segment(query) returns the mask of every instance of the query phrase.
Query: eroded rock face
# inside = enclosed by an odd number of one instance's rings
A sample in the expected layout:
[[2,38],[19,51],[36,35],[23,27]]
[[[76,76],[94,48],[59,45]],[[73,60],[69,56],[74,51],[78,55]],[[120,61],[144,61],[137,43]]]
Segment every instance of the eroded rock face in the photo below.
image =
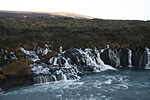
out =
[[130,49],[121,49],[117,51],[119,52],[120,64],[122,66],[129,66],[130,61],[129,63],[130,56],[129,58],[130,55],[129,53],[130,51]]
[[29,60],[25,59],[24,60],[20,60],[12,63],[0,69],[0,87],[4,90],[6,90],[12,87],[17,85],[21,85],[32,84],[31,80],[32,81],[30,78],[32,77],[32,73],[29,65]]
[[106,49],[102,52],[100,58],[101,56],[101,58],[104,62],[104,63],[114,67],[118,66],[117,65],[117,58],[112,50],[113,49],[108,49],[110,48]]
[[150,55],[149,57],[150,53],[149,48],[145,48],[145,50],[143,49],[133,50],[122,48],[124,49],[114,49],[108,48],[110,49],[106,49],[102,52],[100,58],[101,56],[101,58],[104,62],[106,64],[110,65],[114,67],[120,67],[124,68],[122,67],[128,68],[126,67],[140,68],[144,69],[148,67],[149,67],[149,64],[150,60],[149,62]]
[[148,62],[148,57],[149,59],[148,55],[149,51],[143,50],[138,49],[137,51],[133,51],[132,62],[133,66],[140,68],[142,68],[146,67],[146,65]]
[[17,57],[18,59],[0,69],[0,87],[4,90],[6,90],[14,86],[19,85],[26,85],[42,83],[54,81],[67,80],[72,80],[80,78],[82,75],[87,74],[93,72],[98,72],[108,70],[115,70],[115,68],[129,68],[127,67],[137,68],[150,69],[150,49],[148,48],[135,50],[131,50],[127,48],[115,49],[108,47],[103,49],[99,49],[95,48],[94,49],[88,48],[81,48],[77,49],[77,48],[69,50],[63,51],[62,47],[60,47],[59,51],[55,51],[50,49],[51,48],[47,45],[43,48],[39,46],[36,50],[29,50],[22,48],[20,48],[21,52],[23,56],[19,57]]
[[5,68],[0,69],[0,73],[1,72],[3,76],[4,74],[7,78],[7,76],[12,76],[16,77],[26,75],[32,75],[32,73],[30,69],[29,62],[29,60],[25,59],[23,60],[19,60],[10,64],[9,65],[4,67]]
[[32,76],[28,76],[24,75],[25,76],[13,77],[10,76],[6,78],[8,79],[3,80],[0,80],[0,86],[3,91],[5,91],[13,87],[18,86],[23,86],[32,85],[33,83],[33,81]]

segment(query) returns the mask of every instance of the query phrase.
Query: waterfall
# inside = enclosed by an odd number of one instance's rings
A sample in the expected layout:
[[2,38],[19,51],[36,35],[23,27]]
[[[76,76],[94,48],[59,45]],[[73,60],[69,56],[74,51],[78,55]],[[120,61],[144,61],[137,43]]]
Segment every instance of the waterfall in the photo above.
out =
[[55,75],[52,75],[51,77],[51,81],[57,81],[57,79]]
[[110,49],[109,50],[109,58],[114,61],[115,61],[116,65],[116,67],[121,65],[120,64],[119,52],[115,51],[117,50],[114,51]]
[[62,46],[60,46],[59,51],[61,54],[62,52]]
[[150,49],[149,48],[145,48],[146,50],[148,61],[146,65],[145,69],[150,69]]
[[38,77],[34,77],[34,83],[44,83],[48,82],[47,79],[49,79],[44,76],[36,76]]
[[26,58],[34,62],[39,61],[40,60],[38,56],[35,51],[31,51],[25,50],[22,46],[20,49],[25,55],[26,53]]
[[93,69],[96,71],[102,71],[110,69],[113,70],[115,69],[110,66],[105,64],[104,63],[101,59],[100,57],[100,53],[101,53],[105,50],[98,50],[95,48],[94,50],[90,49],[86,49],[84,50],[78,49],[78,51],[79,51],[82,56],[83,54],[83,58],[86,58],[84,60],[86,63],[86,65],[97,66]]
[[[100,53],[101,53],[105,50],[102,50],[99,52],[96,48],[95,51],[97,55],[97,58],[96,58],[98,62],[98,65],[101,65],[100,69],[103,71],[105,70],[112,69],[110,70],[114,70],[116,69],[111,67],[111,66],[104,64],[105,63],[101,60],[100,55]],[[108,49],[108,46],[107,47]]]
[[129,48],[128,50],[128,67],[132,67],[132,59],[131,61],[132,56],[132,52]]
[[55,65],[59,65],[57,64],[58,58],[57,57],[53,57],[49,59],[49,63]]
[[[33,74],[34,79],[34,83],[42,83],[54,81],[65,80],[71,80],[80,78],[80,76],[93,72],[98,72],[108,70],[115,70],[115,67],[120,67],[125,68],[129,67],[145,69],[150,69],[150,48],[145,48],[145,50],[141,48],[134,50],[128,49],[130,48],[116,49],[110,48],[108,44],[106,48],[102,49],[92,48],[76,48],[69,50],[63,51],[62,47],[59,48],[59,51],[56,56],[51,57],[51,52],[57,52],[51,50],[49,45],[45,44],[46,45],[42,48],[41,46],[37,46],[37,48],[34,52],[34,50],[26,50],[26,49],[22,47],[18,48],[20,49],[22,53],[24,53],[26,58],[32,61],[30,64],[30,67]],[[2,65],[2,68],[6,64],[13,62],[13,60],[19,60],[19,57],[17,57],[15,52],[3,49],[1,49],[0,52],[1,53],[0,57],[0,61],[4,62],[4,65]],[[41,59],[42,57],[46,57],[46,60]]]
[[39,46],[37,48],[37,54],[42,54],[43,56],[46,55],[51,52],[50,47],[48,44],[45,44],[45,48],[43,48]]
[[42,75],[38,76],[34,76],[34,83],[37,84],[49,82],[53,81],[57,81],[57,79],[55,75],[47,75],[43,76],[45,75]]
[[67,80],[67,76],[64,74],[62,74],[62,80],[66,81]]
[[[80,78],[81,75],[91,72],[98,72],[108,70],[116,70],[116,69],[112,67],[121,67],[125,66],[132,67],[137,67],[135,63],[138,63],[139,67],[139,68],[143,68],[140,66],[147,66],[144,68],[149,69],[150,69],[150,49],[148,48],[146,48],[144,54],[143,51],[133,51],[129,49],[113,49],[108,46],[110,45],[107,45],[107,48],[102,49],[98,50],[97,48],[92,49],[90,48],[82,48],[70,50],[63,51],[62,47],[60,46],[58,54],[56,56],[49,58],[48,62],[44,63],[43,62],[39,63],[35,62],[38,61],[40,61],[39,56],[39,54],[42,54],[43,57],[52,51],[49,47],[51,47],[49,45],[45,44],[45,48],[43,48],[39,46],[38,47],[36,51],[28,51],[21,47],[20,50],[27,56],[25,57],[32,61],[31,65],[30,63],[31,71],[33,72],[34,80],[35,83],[43,83],[53,81],[77,79]],[[140,55],[138,59],[137,59],[136,55]],[[133,58],[135,59],[133,62]],[[14,54],[13,52],[12,55]],[[139,60],[140,58],[140,62]],[[148,63],[147,61],[148,59]]]
[[14,59],[18,59],[15,54],[15,52],[11,51],[10,53],[11,57],[10,55],[11,59],[16,60]]
[[[37,79],[36,83],[41,83],[51,81],[65,80],[70,79],[75,79],[80,78],[79,74],[84,74],[84,73],[93,71],[94,72],[104,71],[109,69],[114,70],[116,69],[111,67],[111,66],[104,63],[101,58],[100,55],[104,50],[92,49],[88,48],[84,49],[75,49],[74,52],[66,51],[62,51],[62,47],[60,47],[60,51],[57,56],[53,57],[49,59],[48,64],[35,64],[37,63],[30,64],[32,72],[36,75],[41,75],[37,77]],[[73,56],[68,55],[66,52],[70,52]],[[79,64],[81,65],[76,65]],[[46,76],[48,75],[49,77]],[[45,79],[46,78],[48,79]]]

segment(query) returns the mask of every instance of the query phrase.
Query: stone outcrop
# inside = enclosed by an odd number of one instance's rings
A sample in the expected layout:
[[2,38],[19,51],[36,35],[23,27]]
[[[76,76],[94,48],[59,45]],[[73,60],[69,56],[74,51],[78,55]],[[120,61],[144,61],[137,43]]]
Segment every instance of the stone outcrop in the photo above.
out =
[[128,48],[119,49],[115,49],[108,46],[107,47],[107,48],[102,49],[92,48],[94,49],[88,48],[81,48],[77,49],[77,48],[65,51],[62,47],[60,47],[58,52],[53,50],[52,50],[46,43],[44,48],[38,46],[36,50],[29,50],[25,49],[22,47],[19,48],[21,52],[21,57],[16,56],[18,57],[15,61],[11,62],[7,65],[3,66],[0,70],[0,87],[4,90],[6,90],[14,86],[24,85],[28,85],[47,82],[63,80],[72,80],[77,79],[83,75],[86,74],[93,72],[97,72],[107,70],[116,70],[113,68],[134,68],[149,69],[150,63],[150,49],[148,48],[142,49],[132,50]]
[[22,85],[27,85],[32,84],[32,78],[31,80],[32,74],[29,64],[29,61],[24,59],[25,60],[21,60],[14,62],[13,62],[10,64],[0,69],[0,87],[4,90],[6,90],[12,87]]

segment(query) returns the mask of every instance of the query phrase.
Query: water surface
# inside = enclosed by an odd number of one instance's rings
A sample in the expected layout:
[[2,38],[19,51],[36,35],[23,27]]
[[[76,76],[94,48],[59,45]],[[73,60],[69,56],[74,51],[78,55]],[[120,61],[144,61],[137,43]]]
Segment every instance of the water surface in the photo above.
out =
[[86,75],[81,78],[77,80],[53,82],[42,84],[24,87],[20,87],[12,89],[5,93],[1,94],[0,95],[0,100],[149,100],[150,98],[150,71],[148,70],[118,70],[116,71],[107,71],[96,73],[91,73],[93,74]]

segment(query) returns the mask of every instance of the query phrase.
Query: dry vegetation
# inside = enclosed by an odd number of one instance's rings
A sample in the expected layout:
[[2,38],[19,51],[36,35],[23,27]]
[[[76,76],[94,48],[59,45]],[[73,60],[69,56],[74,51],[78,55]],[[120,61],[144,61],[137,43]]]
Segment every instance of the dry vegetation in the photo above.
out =
[[26,45],[44,43],[48,43],[52,44],[53,49],[55,49],[61,45],[66,49],[77,47],[96,47],[100,48],[106,45],[106,44],[110,44],[113,47],[139,47],[141,48],[150,46],[150,42],[149,44],[150,38],[150,22],[148,21],[123,20],[110,20],[94,19],[88,20],[90,19],[83,19],[63,18],[59,18],[37,17],[0,17],[0,48],[15,49],[22,45]]
[[12,77],[13,76],[14,77],[27,76],[32,75],[32,73],[29,66],[29,61],[25,59],[24,60],[20,60],[12,63],[5,67],[1,69],[0,70],[0,80],[5,79],[11,76]]

